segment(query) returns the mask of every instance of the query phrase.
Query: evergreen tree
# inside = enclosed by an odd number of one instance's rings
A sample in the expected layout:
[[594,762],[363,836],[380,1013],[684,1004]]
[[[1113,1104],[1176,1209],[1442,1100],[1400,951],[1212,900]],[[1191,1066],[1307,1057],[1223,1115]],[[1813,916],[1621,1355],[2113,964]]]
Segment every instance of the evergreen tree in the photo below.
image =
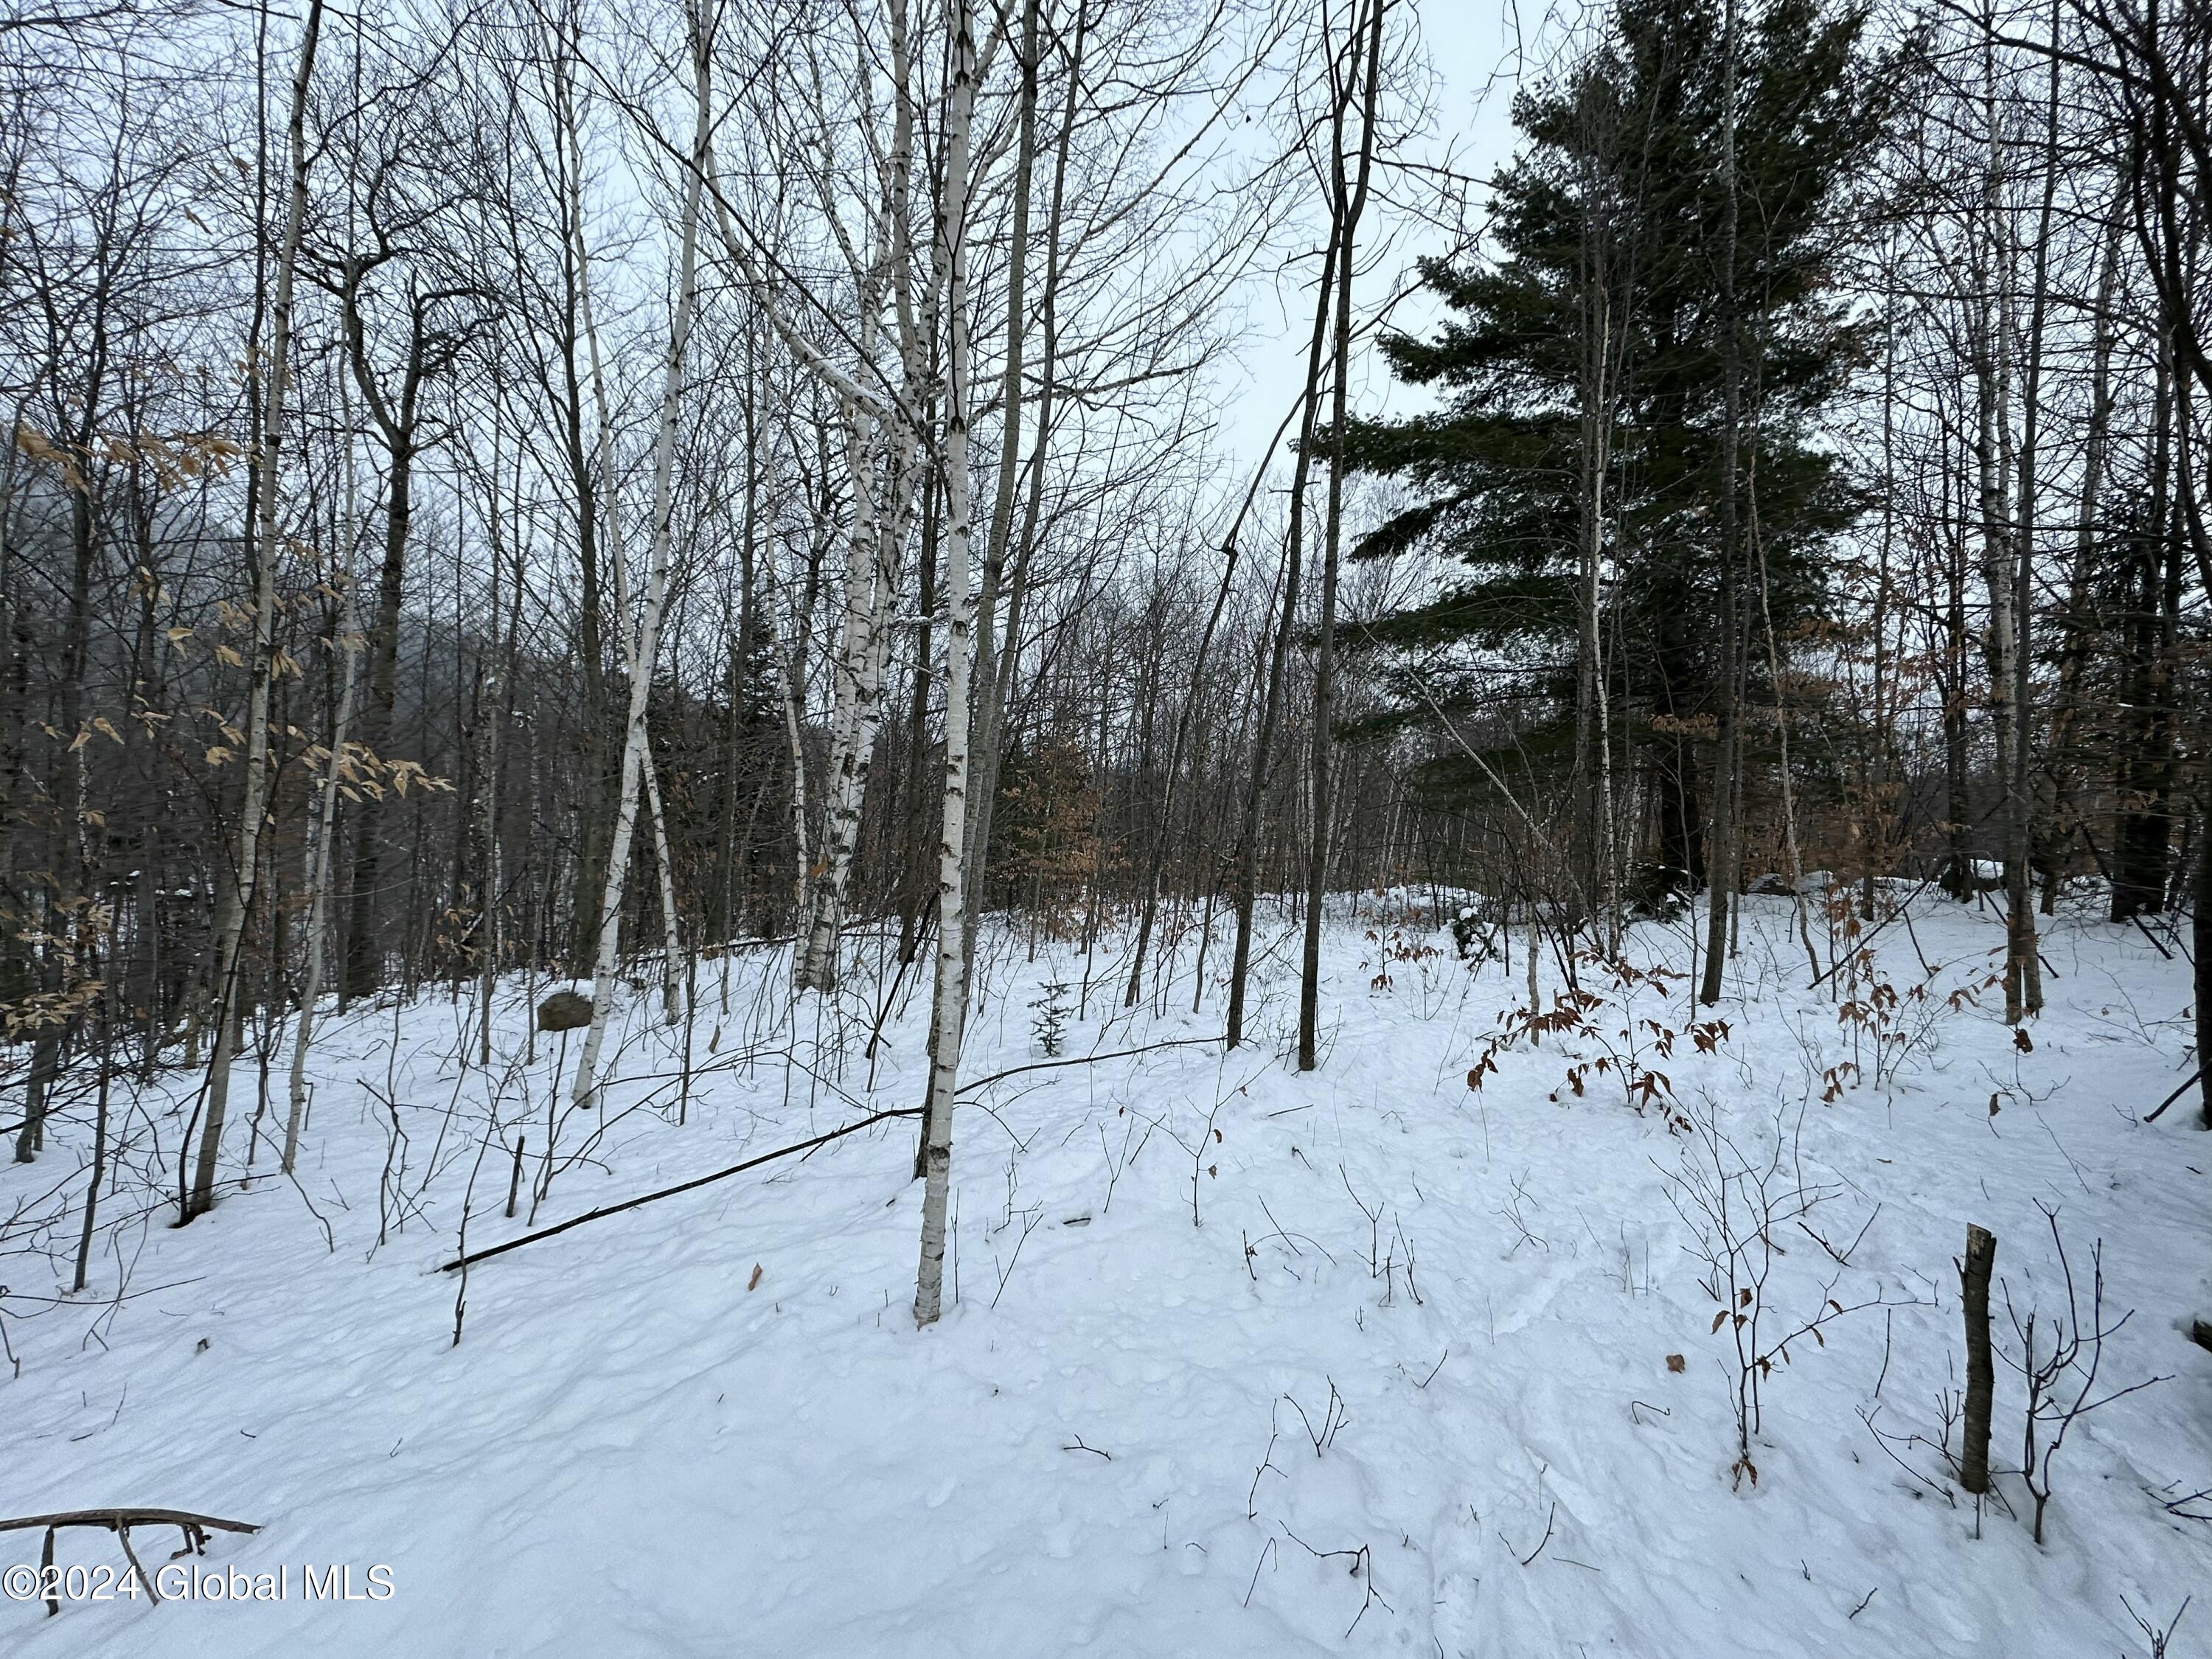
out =
[[1814,438],[1814,422],[1868,354],[1840,286],[1842,259],[1863,218],[1858,198],[1881,131],[1888,80],[1863,47],[1865,9],[1819,0],[1770,0],[1736,25],[1735,264],[1722,267],[1731,204],[1720,159],[1726,119],[1726,18],[1712,0],[1621,0],[1606,39],[1515,104],[1522,149],[1495,181],[1485,243],[1422,273],[1452,314],[1431,340],[1392,337],[1385,347],[1399,377],[1445,395],[1438,412],[1352,426],[1349,464],[1403,482],[1419,498],[1364,538],[1356,557],[1426,552],[1455,566],[1431,599],[1358,628],[1342,643],[1370,651],[1398,696],[1389,722],[1453,722],[1461,746],[1428,768],[1428,787],[1446,797],[1491,787],[1486,750],[1516,753],[1522,765],[1585,769],[1599,613],[1613,720],[1644,738],[1662,884],[1703,880],[1702,807],[1714,767],[1698,763],[1723,700],[1726,376],[1734,350],[1743,397],[1735,489],[1748,533],[1739,538],[1737,580],[1766,583],[1766,609],[1778,631],[1820,610],[1822,547],[1858,510],[1844,465]]

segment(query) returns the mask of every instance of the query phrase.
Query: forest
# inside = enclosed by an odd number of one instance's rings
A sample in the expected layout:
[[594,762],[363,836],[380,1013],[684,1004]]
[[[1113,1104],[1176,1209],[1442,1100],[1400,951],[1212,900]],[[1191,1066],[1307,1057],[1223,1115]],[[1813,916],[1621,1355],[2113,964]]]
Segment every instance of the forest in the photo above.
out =
[[2212,1651],[2211,1177],[2212,764],[2212,3],[2175,0],[11,0],[0,13],[0,1620],[11,1653],[1020,1654],[2162,1655]]

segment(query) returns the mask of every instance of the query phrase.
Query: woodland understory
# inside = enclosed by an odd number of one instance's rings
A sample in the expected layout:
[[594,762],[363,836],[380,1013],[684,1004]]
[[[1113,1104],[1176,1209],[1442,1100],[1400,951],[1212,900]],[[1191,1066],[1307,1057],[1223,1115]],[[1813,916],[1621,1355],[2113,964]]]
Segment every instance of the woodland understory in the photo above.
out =
[[[1689,1254],[1711,1331],[1686,1331],[1668,1371],[1723,1371],[1725,1427],[1680,1465],[1733,1499],[1880,1457],[1978,1540],[2023,1528],[2036,1561],[2072,1543],[2107,1606],[2049,1615],[2069,1644],[2174,1635],[2212,1510],[2179,1468],[2145,1516],[2065,1522],[2064,1445],[2143,1474],[2145,1429],[2075,1425],[2204,1413],[2212,1292],[2195,1132],[2212,1127],[2212,7],[2159,0],[1614,0],[1466,22],[1409,0],[165,1],[27,7],[0,18],[0,1437],[9,1388],[113,1352],[173,1283],[258,1284],[266,1250],[320,1248],[334,1262],[398,1242],[432,1284],[445,1342],[466,1356],[479,1279],[638,1228],[739,1273],[672,1218],[817,1170],[825,1195],[788,1215],[831,1269],[905,1227],[909,1340],[975,1334],[1049,1212],[1104,1252],[1113,1184],[1149,1149],[1147,1226],[1257,1164],[1224,1164],[1254,1110],[1327,1113],[1336,1175],[1362,1218],[1356,1326],[1415,1319],[1409,1201],[1358,1182],[1455,1178],[1341,1152],[1352,1111],[1454,1160],[1478,1119],[1484,1151],[1446,1202],[1510,1218],[1494,1241],[1462,1230],[1441,1249],[1464,1316],[1467,1276],[1564,1249],[1518,1185],[1492,1204],[1490,1115],[1569,1112],[1594,1137],[1579,1222],[1650,1292],[1629,1236]],[[1838,1390],[1856,1448],[1794,1465],[1763,1421],[1765,1389],[1791,1361],[1880,1327],[1937,1412],[1898,1425],[1873,1386]],[[1394,1540],[1307,1542],[1279,1510],[1249,1604],[1291,1548],[1368,1598],[1334,1639],[1715,1639],[1585,1623],[1410,1623],[1385,1601]],[[1044,1121],[1109,1172],[1098,1229],[1018,1196]],[[1240,1212],[1243,1277],[1319,1293],[1312,1234]],[[1283,1390],[1260,1477],[1296,1452],[1325,1466],[1346,1404]],[[1105,1270],[1123,1322],[1050,1328],[1118,1351],[1152,1304],[1146,1282]],[[1924,1606],[1926,1651],[1966,1651],[2004,1620]],[[2061,1148],[2063,1185],[1993,1144],[2031,1119]],[[2118,1565],[2137,1521],[2159,1568]]]

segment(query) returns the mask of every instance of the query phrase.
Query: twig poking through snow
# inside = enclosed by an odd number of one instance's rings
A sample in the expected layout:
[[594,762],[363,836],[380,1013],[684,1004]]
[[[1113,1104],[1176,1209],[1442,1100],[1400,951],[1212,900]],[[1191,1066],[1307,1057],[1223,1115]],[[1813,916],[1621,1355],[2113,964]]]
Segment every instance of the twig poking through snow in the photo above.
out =
[[2151,1624],[2123,1597],[2123,1605],[2150,1644],[2150,1659],[2165,1659],[2172,1637],[2193,1597],[2185,1595],[2172,1618],[2162,1630]]
[[[1541,1553],[1553,1535],[1557,1506],[1555,1500],[1551,1506],[1544,1534],[1535,1547],[1527,1557],[1519,1559],[1519,1564],[1525,1568],[1530,1565]],[[1514,1548],[1501,1531],[1499,1534],[1501,1541],[1506,1541],[1510,1550]]]
[[1249,1609],[1261,1569],[1267,1562],[1269,1551],[1277,1551],[1277,1540],[1271,1535],[1263,1541],[1263,1547],[1255,1563],[1255,1570],[1242,1606]]

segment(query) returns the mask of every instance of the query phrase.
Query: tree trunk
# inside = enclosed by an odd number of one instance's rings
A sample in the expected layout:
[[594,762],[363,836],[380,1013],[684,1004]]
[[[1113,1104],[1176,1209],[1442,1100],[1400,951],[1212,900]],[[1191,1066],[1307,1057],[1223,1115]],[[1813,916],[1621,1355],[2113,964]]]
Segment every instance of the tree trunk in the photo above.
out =
[[322,0],[310,0],[293,86],[288,136],[290,180],[279,253],[264,418],[256,465],[259,476],[255,532],[255,623],[235,879],[227,887],[216,941],[216,1030],[197,1161],[189,1198],[180,1209],[180,1225],[214,1205],[216,1168],[227,1107],[245,926],[260,867],[261,832],[267,807],[270,683],[274,666],[278,468],[292,345],[294,278],[307,203],[309,159],[305,141],[305,106],[322,21]]
[[1319,279],[1302,398],[1299,436],[1294,459],[1283,568],[1281,609],[1269,649],[1260,713],[1231,875],[1235,927],[1225,1036],[1226,1047],[1236,1048],[1243,1042],[1254,918],[1261,811],[1290,645],[1294,634],[1303,563],[1305,501],[1314,444],[1322,363],[1339,264],[1338,223],[1333,216]]
[[1994,1383],[1989,1299],[1996,1245],[1994,1237],[1978,1225],[1969,1225],[1961,1273],[1963,1311],[1966,1351],[1966,1378],[1963,1407],[1960,1483],[1966,1492],[1978,1496],[1989,1492],[1989,1452]]
[[897,571],[920,480],[915,410],[928,375],[927,323],[917,328],[908,292],[911,174],[915,118],[904,8],[892,13],[890,51],[896,107],[875,264],[861,276],[858,343],[864,363],[873,358],[886,286],[896,289],[904,407],[886,417],[873,401],[844,400],[854,516],[848,543],[844,611],[836,656],[829,768],[823,798],[823,844],[801,921],[796,982],[802,990],[828,992],[836,982],[838,939],[882,709],[890,613],[895,604]]
[[[293,1174],[307,1099],[307,1070],[315,1013],[323,986],[328,917],[340,797],[358,678],[359,654],[353,584],[348,581],[337,644],[343,657],[342,686],[333,714],[329,758],[321,781],[322,796],[306,878],[311,897],[307,931],[307,960],[299,996],[289,1081],[288,1110],[280,1166],[284,1175]],[[346,425],[343,492],[345,505],[342,545],[350,550],[356,497],[349,424]]]
[[2200,1103],[2199,1127],[2212,1131],[2212,1065],[2202,1064],[2205,1056],[2212,1054],[2212,800],[2200,804],[2199,848],[2192,898],[2191,936],[2194,1034],[2199,1066]]
[[[1036,533],[1045,458],[1054,427],[1058,350],[1058,300],[1063,269],[1061,242],[1070,148],[1082,100],[1084,55],[1092,15],[1079,5],[1068,65],[1066,106],[1057,138],[1046,230],[1046,275],[1042,307],[1043,337],[1036,433],[1027,465],[1029,488],[1018,541],[1013,532],[1013,502],[1018,474],[1024,343],[1026,255],[1035,151],[1038,69],[1039,0],[1025,0],[1012,238],[1010,257],[1006,374],[1002,389],[1003,426],[1000,465],[981,582],[976,674],[979,692],[970,767],[968,887],[963,917],[970,962],[981,916],[1005,733],[1006,710],[1020,655],[1024,608]],[[1003,642],[997,617],[1010,541],[1016,549]]]
[[[353,372],[386,446],[389,458],[384,551],[371,637],[368,696],[361,741],[376,760],[386,759],[396,707],[399,621],[412,507],[412,488],[420,390],[424,374],[427,321],[419,305],[410,312],[410,347],[397,402],[388,406],[378,391],[368,361],[358,303],[359,268],[352,264],[342,301]],[[378,901],[382,870],[382,802],[366,793],[357,811],[345,990],[349,1000],[373,994],[381,981],[384,963]]]
[[[2007,1023],[2018,1023],[2028,1012],[2019,908],[2011,902],[2012,890],[2027,883],[2024,860],[2015,872],[2016,831],[2025,826],[2025,815],[2015,789],[2018,750],[2025,743],[2025,724],[2018,694],[2023,665],[2018,624],[2018,561],[2009,497],[2014,453],[2010,413],[2012,392],[2012,254],[2003,197],[2003,174],[1992,56],[1985,60],[1988,160],[1984,183],[1985,253],[1976,268],[1975,359],[1978,417],[1975,456],[1984,579],[1989,601],[1989,622],[1984,643],[1999,782],[2003,793],[2004,865],[2008,900],[2005,987]],[[2028,912],[2027,949],[2033,954],[2033,916]]]
[[652,759],[649,737],[641,756],[647,805],[651,821],[664,940],[662,970],[664,1021],[670,1025],[677,1024],[683,1015],[683,988],[681,932],[676,898],[672,853],[656,766]]
[[951,73],[937,237],[937,261],[947,330],[945,423],[942,456],[946,501],[946,614],[945,730],[936,974],[932,1010],[928,1088],[924,1121],[925,1185],[915,1315],[919,1326],[933,1324],[941,1314],[955,1087],[963,1044],[969,977],[963,919],[974,597],[970,591],[972,513],[969,466],[969,375],[966,274],[968,172],[976,66],[970,0],[951,0]]
[[1707,861],[1709,904],[1700,1001],[1710,1006],[1720,999],[1738,875],[1738,793],[1741,758],[1738,719],[1742,670],[1736,568],[1740,552],[1740,477],[1742,421],[1742,376],[1741,326],[1736,289],[1739,222],[1736,162],[1738,19],[1735,0],[1729,0],[1725,20],[1722,179],[1726,195],[1722,278],[1724,398],[1720,516],[1719,624],[1721,629],[1720,691]]
[[[1297,1065],[1303,1072],[1317,1067],[1320,950],[1328,869],[1333,805],[1331,765],[1334,712],[1334,631],[1341,532],[1356,233],[1369,190],[1380,80],[1385,6],[1381,0],[1370,0],[1364,49],[1355,33],[1350,71],[1332,124],[1333,219],[1336,222],[1337,262],[1331,427],[1333,449],[1327,499],[1310,742],[1310,836],[1306,878],[1307,900],[1303,945]],[[1364,79],[1356,180],[1346,187],[1342,131],[1353,89],[1364,70]]]
[[592,1103],[618,964],[623,901],[646,763],[647,701],[668,596],[673,554],[674,454],[684,389],[684,362],[696,307],[698,218],[709,131],[711,40],[702,19],[694,16],[690,27],[696,110],[691,169],[686,173],[682,211],[678,279],[653,462],[653,492],[650,562],[638,634],[627,655],[629,693],[621,756],[620,786],[595,939],[593,1012],[574,1076],[572,1099],[579,1108]]

